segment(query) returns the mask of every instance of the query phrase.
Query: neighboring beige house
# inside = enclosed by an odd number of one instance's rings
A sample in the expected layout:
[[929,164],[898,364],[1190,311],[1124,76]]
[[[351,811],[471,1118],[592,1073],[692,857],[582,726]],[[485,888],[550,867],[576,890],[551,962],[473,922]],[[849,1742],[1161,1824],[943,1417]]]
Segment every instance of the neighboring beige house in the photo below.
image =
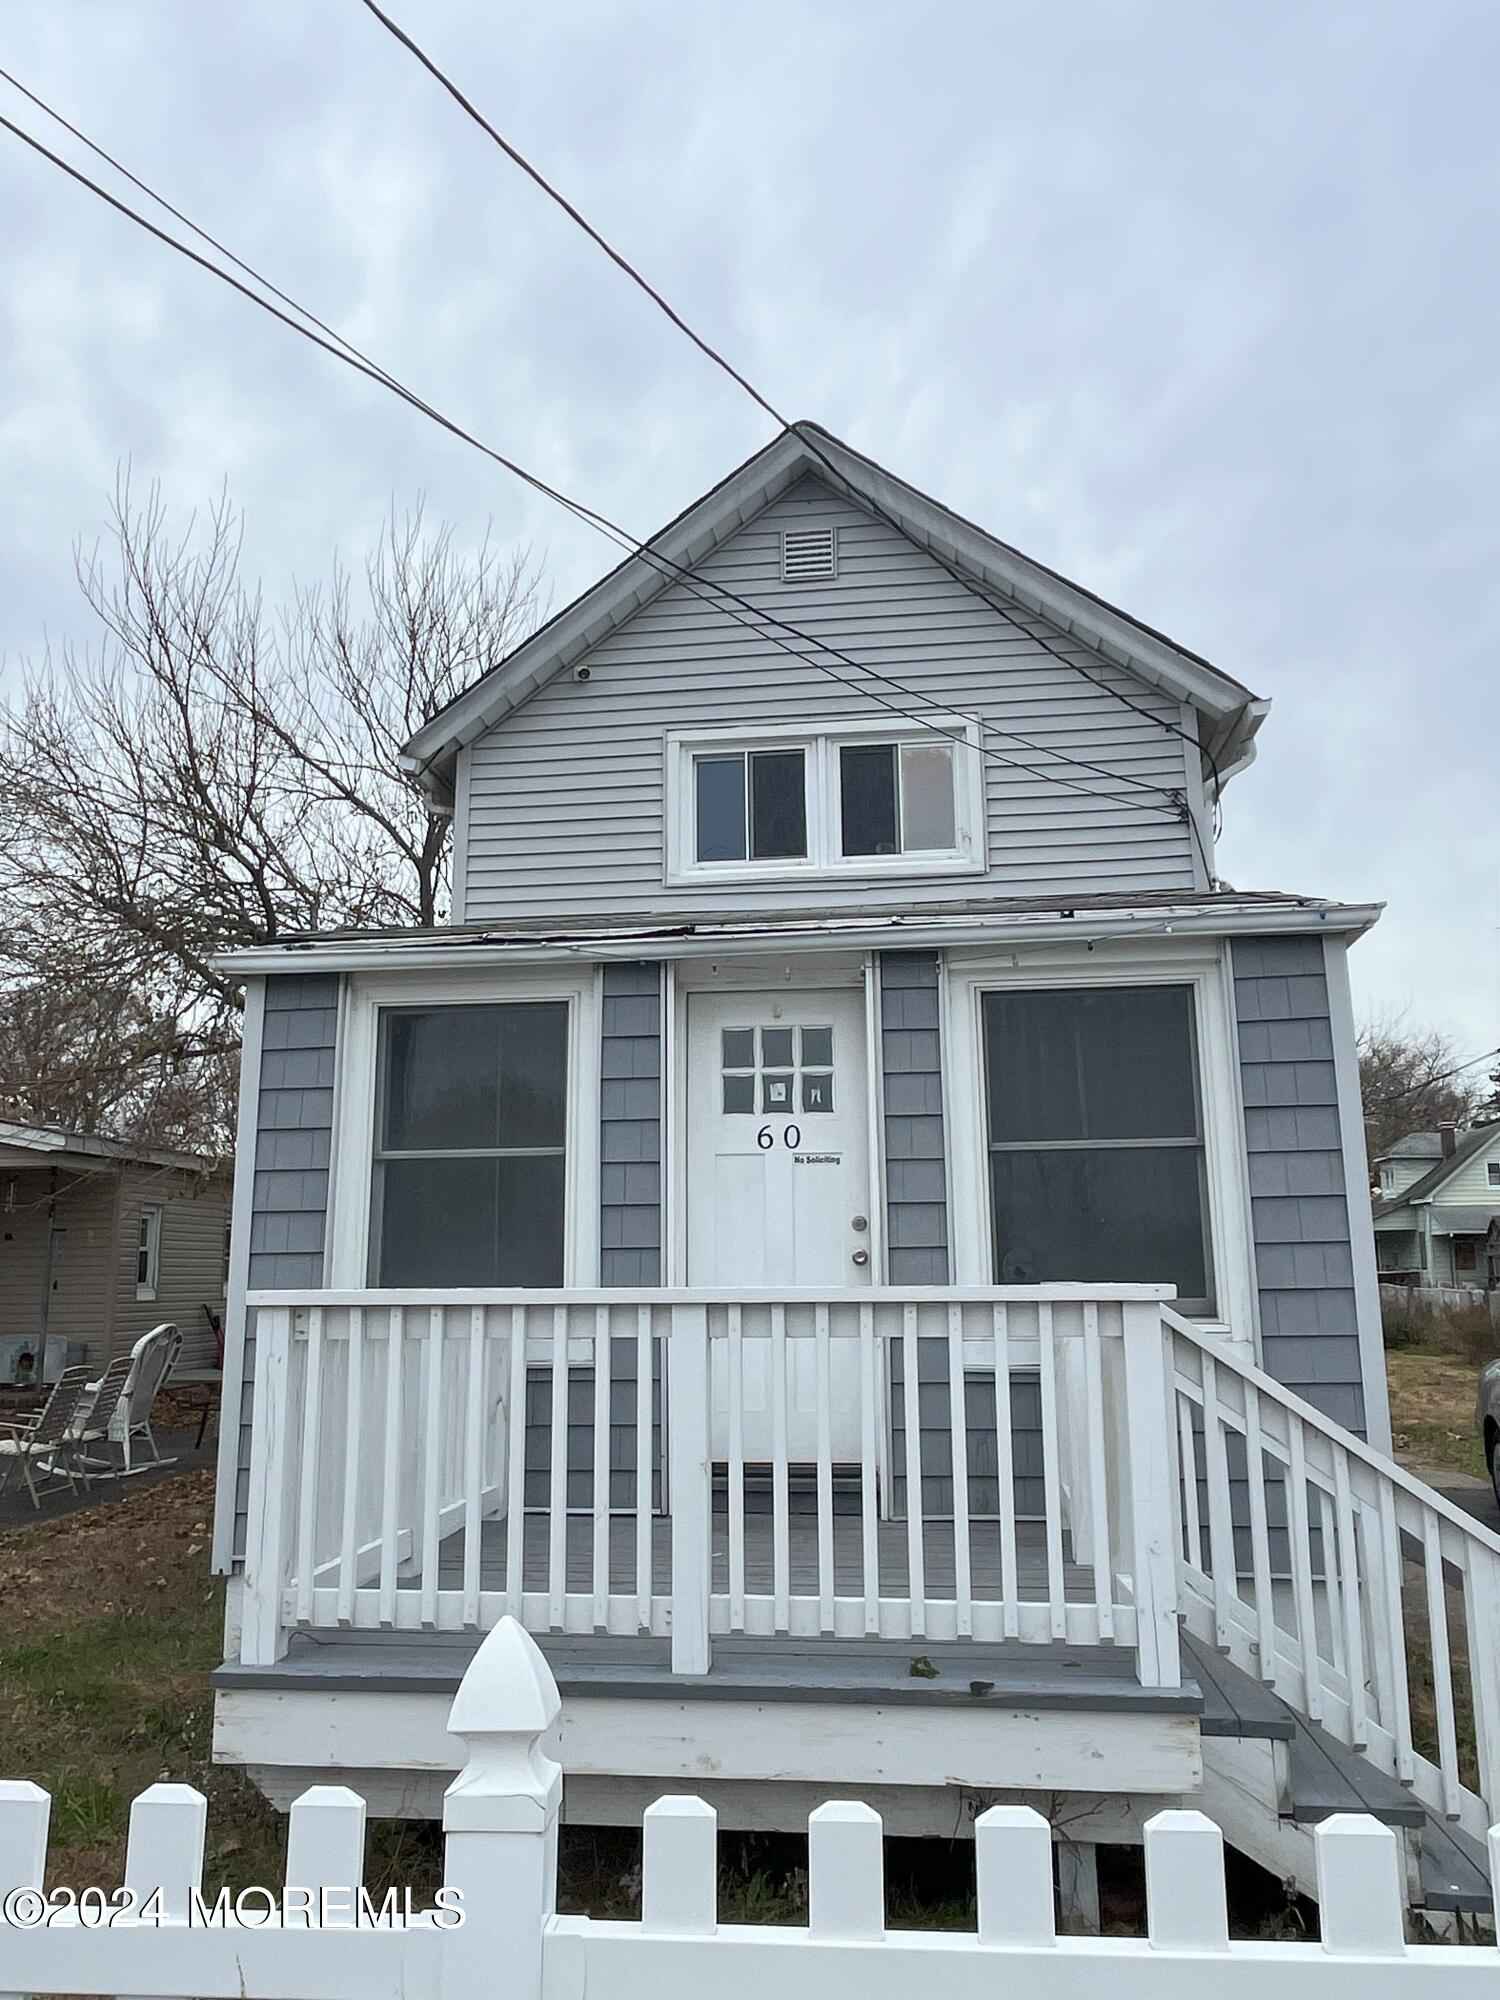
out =
[[223,1322],[231,1179],[230,1171],[196,1155],[146,1149],[95,1136],[0,1121],[0,1381],[11,1380],[18,1354],[49,1337],[82,1347],[82,1360],[101,1364],[164,1320],[177,1323],[185,1339],[181,1365],[212,1365],[216,1355],[210,1313]]
[[1487,1282],[1487,1238],[1500,1211],[1500,1126],[1498,1122],[1461,1131],[1451,1125],[1405,1138],[1373,1163],[1378,1189],[1373,1214],[1378,1266],[1382,1278],[1421,1285],[1484,1289]]

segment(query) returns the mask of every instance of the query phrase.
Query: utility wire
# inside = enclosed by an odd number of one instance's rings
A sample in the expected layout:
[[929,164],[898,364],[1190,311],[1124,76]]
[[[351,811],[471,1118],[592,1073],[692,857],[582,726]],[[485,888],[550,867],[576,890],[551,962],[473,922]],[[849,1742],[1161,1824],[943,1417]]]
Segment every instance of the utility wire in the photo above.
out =
[[1377,1110],[1464,1073],[1500,1055],[1500,1047],[1491,1050],[1436,1074],[1421,1077],[1398,1090],[1371,1100],[1366,1110]]
[[[783,428],[796,433],[843,488],[846,481],[817,438],[802,424],[785,416],[774,403],[686,320],[626,256],[501,133],[432,57],[374,0],[362,0],[366,8],[421,65],[501,151],[544,192],[713,364],[735,382],[761,409]],[[1210,766],[1215,784],[1214,807],[1216,813],[1224,785],[1214,754],[1196,736],[1157,715],[1050,643],[1044,634],[1033,631],[1029,634],[1045,651],[1149,721],[1198,750]],[[950,577],[993,611],[1013,619],[1015,606],[999,602],[989,589],[931,547],[928,552]],[[896,532],[907,532],[880,503],[862,492],[859,499]],[[1190,820],[1209,879],[1213,879],[1201,837],[1185,798],[1181,798],[1179,816]]]
[[[640,557],[714,608],[727,611],[747,629],[897,715],[965,747],[973,747],[963,735],[946,730],[787,644],[772,627],[788,632],[808,646],[845,662],[858,672],[907,692],[898,682],[755,605],[724,586],[700,577],[635,537],[610,518],[563,493],[444,414],[296,302],[175,209],[170,211],[205,241],[222,250],[237,266],[321,330],[311,330],[216,264],[153,223],[2,114],[0,125],[125,217],[226,284],[286,326],[358,372],[364,374],[615,543],[629,556]],[[1107,800],[1165,814],[1176,822],[1184,816],[1179,808],[1153,808],[1127,796],[1075,785],[1052,769],[1009,758],[981,743],[977,748],[988,761],[1062,786],[1091,801]],[[1005,730],[995,731],[1063,763],[1082,764]],[[1161,790],[1095,765],[1086,766],[1107,778],[1166,796]],[[169,205],[123,167],[131,181],[167,209]],[[50,107],[28,90],[25,94],[51,116]],[[100,156],[116,164],[108,154],[83,139]],[[941,710],[941,705],[917,695],[930,709]]]

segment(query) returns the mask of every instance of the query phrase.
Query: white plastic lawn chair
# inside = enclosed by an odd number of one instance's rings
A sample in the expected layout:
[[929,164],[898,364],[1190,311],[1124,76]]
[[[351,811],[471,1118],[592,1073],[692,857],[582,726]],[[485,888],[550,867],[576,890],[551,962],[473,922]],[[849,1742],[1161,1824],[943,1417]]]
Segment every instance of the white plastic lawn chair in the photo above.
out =
[[63,1477],[76,1491],[77,1477],[72,1464],[74,1449],[69,1433],[89,1395],[86,1366],[64,1369],[40,1412],[29,1419],[0,1424],[0,1494],[5,1491],[18,1467],[35,1508],[40,1510],[41,1500],[33,1473],[34,1464],[46,1476]]
[[134,1362],[133,1355],[123,1354],[111,1361],[100,1379],[90,1386],[89,1394],[80,1404],[67,1433],[67,1442],[72,1448],[72,1464],[87,1487],[92,1475],[118,1476],[119,1467],[107,1460],[88,1456],[89,1448],[108,1444],[111,1437],[110,1427],[126,1389]]
[[[122,1477],[156,1464],[171,1463],[162,1459],[150,1425],[152,1406],[169,1377],[181,1346],[181,1334],[174,1323],[164,1323],[138,1339],[131,1351],[128,1371],[108,1427],[108,1440],[120,1448]],[[150,1455],[143,1465],[133,1463],[134,1452],[143,1443]]]

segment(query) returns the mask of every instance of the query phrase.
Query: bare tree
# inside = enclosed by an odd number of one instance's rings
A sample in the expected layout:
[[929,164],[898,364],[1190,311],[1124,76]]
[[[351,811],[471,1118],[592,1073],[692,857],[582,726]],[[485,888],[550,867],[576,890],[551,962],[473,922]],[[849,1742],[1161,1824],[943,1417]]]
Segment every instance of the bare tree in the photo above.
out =
[[390,523],[357,582],[339,565],[325,587],[301,589],[277,616],[240,576],[241,523],[226,499],[175,534],[156,490],[137,509],[123,480],[114,497],[111,556],[79,555],[79,586],[104,638],[95,648],[68,645],[28,673],[20,702],[0,718],[0,1043],[42,995],[54,995],[60,1046],[84,1019],[116,1022],[119,1063],[136,1057],[134,1094],[94,1040],[101,1089],[93,1113],[117,1118],[195,1063],[222,1064],[236,1039],[237,987],[212,962],[221,949],[324,928],[432,925],[446,913],[449,822],[397,770],[403,741],[528,632],[538,617],[539,573],[525,552],[503,558],[487,544],[461,554],[448,527],[426,532],[420,509]]
[[1453,1074],[1462,1060],[1442,1032],[1411,1028],[1399,1014],[1367,1023],[1360,1029],[1358,1041],[1361,1090],[1369,1158],[1374,1159],[1402,1138],[1449,1121],[1462,1126],[1472,1120],[1479,1105],[1480,1091],[1465,1073]]

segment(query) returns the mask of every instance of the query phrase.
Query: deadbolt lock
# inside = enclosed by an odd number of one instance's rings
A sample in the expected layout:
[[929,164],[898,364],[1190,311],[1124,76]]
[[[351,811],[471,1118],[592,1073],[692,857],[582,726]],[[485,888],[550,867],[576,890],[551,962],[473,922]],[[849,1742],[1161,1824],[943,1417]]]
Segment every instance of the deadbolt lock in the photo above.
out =
[[868,1224],[867,1218],[863,1215],[857,1215],[852,1218],[851,1225],[852,1229],[857,1232],[863,1232],[867,1230]]

